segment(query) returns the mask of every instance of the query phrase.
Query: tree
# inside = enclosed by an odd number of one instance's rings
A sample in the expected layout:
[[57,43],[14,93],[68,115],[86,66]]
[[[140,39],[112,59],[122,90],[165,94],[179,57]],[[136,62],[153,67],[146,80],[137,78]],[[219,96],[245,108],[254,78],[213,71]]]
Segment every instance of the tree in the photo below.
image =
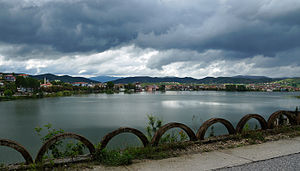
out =
[[165,91],[166,90],[165,85],[161,85],[160,87],[159,85],[159,90],[161,91]]
[[13,82],[9,82],[5,84],[5,86],[4,90],[11,90],[13,93],[16,92],[16,84]]
[[244,85],[237,85],[237,91],[246,91],[246,86]]
[[131,83],[127,83],[129,84],[125,85],[125,88],[129,90],[131,89],[135,89],[135,85]]
[[226,91],[236,91],[236,85],[234,85],[228,84],[230,85],[225,85],[226,89]]
[[114,83],[112,81],[108,81],[110,82],[107,82],[107,88],[109,89],[113,89],[114,87]]
[[33,78],[29,78],[31,77],[27,78],[26,78],[28,83],[28,87],[26,88],[32,88],[36,91],[40,86],[40,85],[39,81]]
[[28,82],[26,78],[19,76],[16,77],[16,82],[15,83],[17,87],[22,87],[27,88],[28,86]]
[[13,93],[10,89],[6,89],[4,92],[4,96],[9,97],[10,97],[14,94]]
[[39,88],[40,84],[40,82],[36,79],[32,78],[28,77],[30,78],[26,78],[19,76],[16,79],[16,83],[15,83],[17,87],[32,88],[35,90],[37,90]]

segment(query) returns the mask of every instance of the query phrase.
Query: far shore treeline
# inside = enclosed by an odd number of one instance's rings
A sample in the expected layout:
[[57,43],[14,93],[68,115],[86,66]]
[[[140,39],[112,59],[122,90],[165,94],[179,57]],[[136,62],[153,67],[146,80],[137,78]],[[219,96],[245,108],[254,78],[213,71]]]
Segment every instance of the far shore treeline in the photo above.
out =
[[47,74],[32,76],[26,74],[6,73],[0,73],[0,101],[7,100],[48,97],[67,96],[75,94],[98,93],[105,93],[110,94],[122,92],[127,93],[141,92],[145,91],[149,92],[158,91],[201,91],[205,90],[222,91],[300,91],[300,78],[278,79],[274,79],[266,77],[251,76],[221,77],[216,78],[208,77],[201,80],[206,83],[199,83],[199,80],[188,77],[184,78],[172,77],[128,77],[110,81],[103,83],[83,77],[59,76],[51,74]]

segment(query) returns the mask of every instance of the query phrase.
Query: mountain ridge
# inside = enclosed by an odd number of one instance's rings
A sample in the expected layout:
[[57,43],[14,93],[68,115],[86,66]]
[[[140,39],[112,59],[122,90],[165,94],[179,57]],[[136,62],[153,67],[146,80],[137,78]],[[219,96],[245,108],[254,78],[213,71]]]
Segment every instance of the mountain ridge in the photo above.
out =
[[224,77],[206,77],[201,79],[197,79],[190,77],[186,77],[182,78],[178,77],[157,77],[141,76],[138,76],[134,77],[128,77],[119,79],[112,81],[115,83],[132,83],[136,82],[147,83],[170,82],[189,83],[213,84],[213,83],[217,84],[230,83],[236,83],[245,84],[258,83],[275,82],[273,81],[283,80],[280,78],[271,78],[263,76],[244,76]]
[[63,82],[71,82],[69,83],[76,82],[83,82],[94,83],[98,83],[100,82],[96,81],[83,77],[73,77],[68,75],[64,75],[60,76],[54,74],[48,73],[44,74],[36,75],[30,75],[30,77],[40,80],[43,80],[45,78],[50,81],[59,80]]
[[86,78],[84,77],[74,77],[67,75],[59,76],[54,74],[48,73],[44,74],[38,75],[29,75],[33,78],[37,78],[36,79],[42,80],[46,77],[48,80],[52,81],[56,80],[60,80],[64,82],[82,82],[95,83],[111,81],[115,83],[116,84],[121,83],[125,84],[137,82],[144,83],[149,83],[170,82],[187,83],[210,84],[221,84],[228,83],[243,84],[260,83],[264,83],[278,81],[285,79],[286,78],[272,78],[264,76],[241,75],[239,75],[231,77],[207,77],[200,79],[198,79],[190,77],[177,77],[173,76],[161,77],[139,76],[129,77],[120,77],[102,76]]
[[93,81],[105,82],[112,81],[123,78],[125,77],[117,77],[107,76],[103,75],[103,76],[90,77],[87,79],[95,80]]

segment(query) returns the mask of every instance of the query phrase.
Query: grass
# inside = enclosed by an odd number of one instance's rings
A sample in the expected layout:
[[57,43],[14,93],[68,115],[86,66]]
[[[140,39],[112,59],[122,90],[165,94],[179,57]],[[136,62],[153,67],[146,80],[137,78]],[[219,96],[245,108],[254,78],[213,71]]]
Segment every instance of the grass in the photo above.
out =
[[113,166],[128,165],[132,163],[133,156],[128,152],[128,150],[123,151],[111,150],[109,151],[105,149],[101,151],[97,151],[95,155],[94,154],[94,159],[102,164],[109,166]]
[[248,131],[241,134],[241,135],[243,139],[249,139],[253,141],[260,141],[264,142],[265,140],[266,133],[265,135],[263,132],[259,131]]
[[[264,142],[286,138],[291,137],[300,136],[300,126],[283,126],[269,130],[253,130],[245,131],[241,134],[220,136],[218,137],[212,137],[202,141],[190,142],[192,141],[182,142],[177,142],[162,144],[156,147],[146,146],[148,147],[131,147],[124,150],[115,150],[107,151],[109,150],[98,151],[96,155],[96,159],[99,163],[108,166],[115,166],[126,165],[130,164],[135,160],[149,159],[156,160],[167,158],[174,157],[184,154],[194,153],[199,152],[210,152],[210,151],[226,149],[241,147],[246,145],[259,144]],[[194,148],[199,149],[195,152]]]
[[281,126],[283,127],[278,127],[271,130],[253,130],[245,131],[241,134],[229,135],[222,136],[209,138],[205,140],[192,142],[191,141],[179,142],[175,142],[163,144],[159,144],[159,146],[155,147],[148,146],[146,147],[130,147],[123,150],[107,150],[97,151],[94,158],[95,164],[102,164],[106,166],[114,166],[127,165],[131,164],[135,160],[141,160],[146,159],[157,160],[167,158],[174,157],[185,154],[189,154],[203,152],[208,152],[216,150],[227,149],[241,147],[248,145],[264,143],[264,142],[300,136],[300,126]]
[[7,166],[3,163],[0,163],[0,170],[3,169],[7,168],[5,167]]
[[[176,143],[169,143],[160,145],[157,147],[153,147],[149,146],[145,147],[130,147],[123,150],[109,150],[105,149],[101,151],[97,150],[94,156],[94,160],[101,164],[108,166],[114,166],[127,165],[131,164],[133,160],[138,159],[138,160],[145,159],[152,159],[156,160],[161,159],[178,156],[176,154],[172,153],[174,150],[185,149],[189,145],[186,143],[182,142],[178,142]],[[99,149],[98,146],[96,146],[96,149]]]
[[[283,126],[268,130],[254,130],[244,131],[242,134],[228,135],[213,137],[200,141],[194,141],[174,142],[170,143],[160,144],[156,147],[147,146],[145,147],[130,147],[123,150],[110,150],[106,149],[99,151],[100,144],[96,145],[96,152],[94,155],[92,160],[87,162],[70,164],[63,164],[52,166],[50,167],[54,170],[67,170],[71,168],[75,169],[80,170],[84,168],[90,168],[95,165],[116,166],[129,165],[140,160],[149,159],[153,160],[157,160],[167,158],[174,157],[186,154],[191,154],[204,152],[208,152],[216,150],[228,149],[246,146],[247,145],[258,144],[263,143],[269,141],[275,141],[277,140],[291,138],[296,136],[300,136],[300,125],[295,126]],[[47,166],[40,166],[33,164],[30,169],[39,169]]]

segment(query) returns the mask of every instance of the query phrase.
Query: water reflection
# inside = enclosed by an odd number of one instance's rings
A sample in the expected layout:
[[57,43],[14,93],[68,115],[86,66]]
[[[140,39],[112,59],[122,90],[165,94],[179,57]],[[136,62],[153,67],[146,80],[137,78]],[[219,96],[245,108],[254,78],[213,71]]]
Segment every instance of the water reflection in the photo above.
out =
[[202,105],[215,106],[227,105],[229,104],[217,102],[212,102],[196,101],[191,100],[187,101],[181,101],[173,100],[169,100],[167,101],[162,101],[162,106],[169,108],[184,108],[191,107],[193,108],[198,107]]
[[[100,142],[101,138],[107,133],[124,126],[133,127],[145,132],[147,120],[146,114],[152,114],[161,118],[166,122],[181,122],[196,130],[200,127],[201,123],[213,117],[219,117],[227,119],[235,126],[241,117],[249,113],[260,113],[266,120],[273,111],[280,110],[294,110],[296,106],[300,106],[300,99],[290,98],[298,93],[290,93],[238,92],[224,92],[200,91],[198,92],[169,92],[161,93],[157,92],[153,93],[123,94],[108,95],[104,94],[94,94],[55,98],[48,98],[36,100],[25,100],[5,102],[0,102],[0,137],[11,139],[17,141],[26,147],[34,157],[41,144],[39,137],[34,134],[34,127],[51,123],[54,128],[61,128],[68,132],[75,132],[85,136],[94,143]],[[0,150],[0,161],[10,161],[15,160],[15,153]],[[126,142],[131,138],[124,138],[120,138],[116,137],[115,144],[113,141],[110,146],[117,146],[118,143],[125,144],[135,142]],[[216,134],[222,133],[223,129],[216,126],[215,130]]]

